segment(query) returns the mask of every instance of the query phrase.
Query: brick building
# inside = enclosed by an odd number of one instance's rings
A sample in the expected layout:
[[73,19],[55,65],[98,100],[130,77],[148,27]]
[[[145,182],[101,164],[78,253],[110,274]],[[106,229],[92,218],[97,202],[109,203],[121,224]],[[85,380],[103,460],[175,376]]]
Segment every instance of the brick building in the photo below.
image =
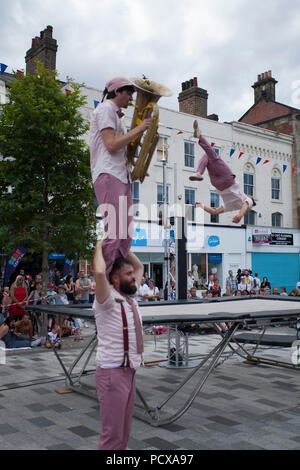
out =
[[258,75],[257,80],[252,86],[254,90],[254,105],[238,120],[240,122],[262,127],[280,133],[294,136],[292,159],[293,170],[291,183],[293,192],[293,224],[296,228],[300,226],[300,109],[289,106],[276,101],[275,90],[277,82],[272,76],[272,72],[270,71]]

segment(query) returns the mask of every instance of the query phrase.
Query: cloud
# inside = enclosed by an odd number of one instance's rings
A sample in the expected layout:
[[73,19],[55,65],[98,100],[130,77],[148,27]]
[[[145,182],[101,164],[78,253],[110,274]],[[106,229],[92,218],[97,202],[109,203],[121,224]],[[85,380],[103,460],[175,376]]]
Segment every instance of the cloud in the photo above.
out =
[[11,69],[25,68],[24,57],[31,44],[31,38],[37,35],[49,24],[53,26],[53,34],[58,43],[57,68],[62,80],[69,76],[91,87],[102,89],[109,78],[118,75],[130,77],[145,75],[173,90],[173,98],[161,98],[160,105],[178,110],[177,96],[181,90],[181,83],[194,77],[198,77],[198,85],[209,92],[208,113],[218,113],[221,121],[238,120],[253,103],[253,91],[251,87],[258,74],[271,69],[277,81],[277,100],[292,105],[293,82],[300,79],[300,66],[298,55],[300,13],[298,0],[288,3],[284,0],[225,0],[184,0],[84,0],[44,0],[40,3],[36,0],[2,0],[2,9],[5,13],[0,30],[1,52],[0,61],[8,64]]

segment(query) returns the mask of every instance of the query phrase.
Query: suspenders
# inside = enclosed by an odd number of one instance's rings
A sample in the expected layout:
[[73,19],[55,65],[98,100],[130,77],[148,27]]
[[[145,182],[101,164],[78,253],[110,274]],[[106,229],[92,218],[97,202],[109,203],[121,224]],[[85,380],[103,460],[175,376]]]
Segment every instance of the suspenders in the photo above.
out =
[[121,306],[121,311],[123,327],[123,334],[124,354],[123,361],[121,365],[121,367],[130,367],[129,358],[129,347],[128,330],[128,326],[127,319],[123,302],[116,299],[117,302],[120,302]]

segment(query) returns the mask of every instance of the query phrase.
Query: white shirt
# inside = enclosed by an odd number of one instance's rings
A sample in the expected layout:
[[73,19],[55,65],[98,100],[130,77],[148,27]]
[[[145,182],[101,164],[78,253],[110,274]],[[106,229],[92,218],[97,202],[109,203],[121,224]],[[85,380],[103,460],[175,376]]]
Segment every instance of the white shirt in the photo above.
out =
[[240,210],[244,202],[248,202],[249,208],[250,210],[253,205],[252,199],[248,197],[245,193],[243,193],[240,189],[239,183],[235,182],[232,186],[222,191],[217,190],[218,193],[222,198],[224,205],[224,212],[228,212],[236,210]]
[[[123,325],[121,311],[121,304],[114,299],[122,299],[128,324],[129,352],[130,367],[137,369],[140,365],[142,361],[142,355],[137,353],[136,338],[136,334],[132,308],[125,298],[111,286],[111,294],[102,304],[98,304],[96,297],[93,304],[93,309],[95,316],[97,330],[98,344],[96,359],[96,365],[105,368],[118,367],[122,364],[124,355],[123,330]],[[140,320],[142,325],[142,319],[140,315]]]
[[[156,287],[155,287],[152,289],[148,288],[148,295],[151,296],[157,295],[159,293],[159,289]],[[151,301],[152,300],[157,300],[157,298],[153,299],[147,299]]]
[[149,293],[149,288],[147,284],[145,283],[139,287],[137,293],[138,294],[136,298],[137,301],[141,301],[146,300],[141,297],[143,295],[148,295]]
[[100,132],[104,129],[111,128],[115,131],[115,135],[118,136],[124,135],[125,131],[121,120],[117,113],[119,109],[117,105],[111,100],[107,100],[104,102],[99,104],[93,113],[90,126],[90,159],[92,178],[93,184],[101,173],[106,173],[112,175],[119,179],[122,182],[126,184],[131,181],[128,169],[127,155],[126,157],[127,148],[125,147],[121,149],[113,154],[109,153],[105,145]]

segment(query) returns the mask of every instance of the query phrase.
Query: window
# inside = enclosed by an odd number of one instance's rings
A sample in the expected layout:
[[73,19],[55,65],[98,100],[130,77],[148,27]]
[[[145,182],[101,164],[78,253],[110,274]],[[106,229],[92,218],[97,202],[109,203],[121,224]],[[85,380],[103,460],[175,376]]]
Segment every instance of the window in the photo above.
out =
[[185,167],[194,168],[195,152],[195,144],[191,142],[184,142],[184,161]]
[[139,216],[139,198],[140,200],[139,191],[140,187],[139,186],[139,182],[137,181],[131,183],[131,189],[132,193],[134,210],[133,213],[134,216]]
[[256,223],[256,212],[252,210],[248,210],[244,217],[244,224],[249,225],[255,225]]
[[[157,184],[157,204],[163,204],[163,184]],[[167,185],[166,188],[166,203],[169,204],[169,185]]]
[[278,212],[272,214],[272,226],[275,227],[281,227],[282,225],[282,214]]
[[254,192],[254,175],[249,173],[244,173],[244,192],[245,194],[253,196]]
[[162,136],[160,136],[158,141],[157,148],[157,160],[158,162],[162,162],[165,157],[166,162],[167,160],[168,162],[168,146],[169,148],[168,141],[168,137]]
[[[219,194],[215,192],[211,192],[210,195],[210,206],[213,208],[218,208],[220,205],[220,198]],[[211,215],[210,218],[211,223],[219,223],[219,215]]]
[[271,182],[271,186],[272,190],[271,193],[272,199],[276,200],[280,200],[280,179],[278,178],[273,178],[272,176]]
[[194,221],[195,219],[195,190],[189,189],[185,189],[185,218],[186,216],[187,220]]

